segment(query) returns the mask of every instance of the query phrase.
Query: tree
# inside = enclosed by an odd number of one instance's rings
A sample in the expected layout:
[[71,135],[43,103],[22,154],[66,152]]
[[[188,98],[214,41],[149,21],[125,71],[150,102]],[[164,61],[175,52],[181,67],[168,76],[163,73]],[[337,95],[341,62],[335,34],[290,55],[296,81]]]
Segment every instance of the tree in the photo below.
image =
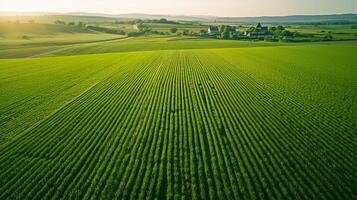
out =
[[170,29],[171,34],[172,33],[176,33],[177,32],[177,28],[174,27]]
[[140,24],[144,23],[143,22],[143,20],[139,19],[135,20],[133,21],[134,25],[135,23]]
[[77,26],[81,28],[85,26],[84,23],[79,21],[77,24]]
[[287,30],[285,30],[281,32],[281,35],[284,37],[293,37],[293,33]]
[[293,38],[294,36],[295,38],[300,36],[299,32],[294,32],[293,34]]
[[61,25],[65,25],[65,22],[61,20],[57,20],[56,19],[55,24]]
[[221,25],[219,29],[219,32],[222,33],[225,31],[226,27],[225,25]]
[[355,25],[351,26],[352,29],[357,29],[357,26]]
[[75,22],[69,22],[68,25],[73,26],[75,25]]
[[286,29],[282,26],[280,25],[279,25],[278,27],[277,25],[277,30],[282,31]]
[[144,23],[138,23],[136,27],[139,29],[140,32],[142,30],[146,27],[142,24]]
[[229,39],[230,35],[230,30],[231,32],[232,27],[228,26],[224,26],[223,32],[221,33],[221,37],[224,39]]
[[167,21],[167,19],[163,18],[162,18],[158,21],[161,23],[166,23]]
[[230,32],[223,31],[225,32],[221,33],[221,38],[225,39],[229,39],[230,34],[228,33]]
[[255,31],[255,27],[251,27],[247,30],[250,32],[254,32]]
[[200,33],[203,34],[207,33],[207,30],[202,29],[201,28]]
[[331,33],[327,33],[329,34],[325,35],[324,39],[328,41],[334,40],[333,39],[333,37]]
[[278,35],[279,33],[279,32],[276,27],[273,26],[269,28],[269,33],[273,35]]
[[271,32],[273,32],[277,31],[277,28],[273,26],[269,28],[270,33]]

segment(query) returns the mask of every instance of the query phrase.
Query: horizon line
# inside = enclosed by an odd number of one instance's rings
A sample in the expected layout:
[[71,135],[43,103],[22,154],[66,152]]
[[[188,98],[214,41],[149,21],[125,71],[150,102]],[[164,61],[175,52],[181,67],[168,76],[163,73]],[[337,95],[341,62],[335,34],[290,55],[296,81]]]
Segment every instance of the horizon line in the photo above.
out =
[[[249,18],[270,17],[280,17],[299,16],[314,16],[335,15],[346,15],[350,14],[357,15],[357,13],[350,12],[338,13],[332,13],[310,14],[298,14],[276,15],[267,15],[245,16],[229,16],[207,15],[198,15],[194,14],[190,15],[180,14],[161,14],[139,13],[141,12],[136,13],[134,12],[113,14],[113,13],[96,12],[76,11],[61,12],[49,11],[14,11],[0,10],[0,14],[3,13],[14,13],[11,15],[7,15],[10,16],[19,16],[16,14],[32,14],[36,16],[35,14],[44,14],[42,15],[57,14],[67,15],[74,14],[87,14],[89,15],[84,15],[82,16],[100,15],[106,15],[114,17],[122,15],[150,15],[157,16],[186,17],[205,17],[226,18]],[[0,17],[3,16],[7,16],[5,15],[0,15]]]

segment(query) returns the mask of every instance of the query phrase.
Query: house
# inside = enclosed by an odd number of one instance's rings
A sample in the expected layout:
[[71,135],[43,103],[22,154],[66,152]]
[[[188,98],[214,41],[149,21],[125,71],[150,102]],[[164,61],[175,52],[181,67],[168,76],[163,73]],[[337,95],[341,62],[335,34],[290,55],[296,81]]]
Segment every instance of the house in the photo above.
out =
[[254,31],[260,34],[266,34],[268,31],[268,27],[266,26],[262,26],[261,23],[258,23],[258,24],[255,29],[257,31]]
[[215,35],[219,34],[219,32],[218,28],[214,26],[210,26],[208,29],[208,34],[211,35]]
[[266,26],[262,26],[261,23],[257,23],[259,24],[254,28],[251,28],[255,30],[252,30],[246,31],[245,30],[244,35],[249,37],[256,36],[262,36],[267,35],[269,34],[268,27]]

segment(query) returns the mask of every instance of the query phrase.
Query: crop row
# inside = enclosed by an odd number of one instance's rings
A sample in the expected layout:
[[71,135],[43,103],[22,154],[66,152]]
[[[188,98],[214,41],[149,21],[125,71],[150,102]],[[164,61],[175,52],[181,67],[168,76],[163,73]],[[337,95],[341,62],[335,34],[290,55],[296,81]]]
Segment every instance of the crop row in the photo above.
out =
[[[350,199],[356,196],[351,184],[353,179],[329,164],[329,159],[334,159],[334,163],[352,171],[357,164],[355,156],[346,162],[339,147],[351,145],[342,136],[339,143],[330,143],[331,137],[324,127],[300,116],[304,108],[290,100],[278,101],[274,91],[270,91],[233,65],[209,52],[195,51],[168,51],[159,53],[155,52],[145,53],[126,63],[116,71],[41,123],[0,148],[0,199],[14,198],[25,199],[165,199],[287,199],[291,198],[310,199]],[[339,129],[334,123],[326,127]],[[324,152],[328,152],[331,158],[324,158]]]

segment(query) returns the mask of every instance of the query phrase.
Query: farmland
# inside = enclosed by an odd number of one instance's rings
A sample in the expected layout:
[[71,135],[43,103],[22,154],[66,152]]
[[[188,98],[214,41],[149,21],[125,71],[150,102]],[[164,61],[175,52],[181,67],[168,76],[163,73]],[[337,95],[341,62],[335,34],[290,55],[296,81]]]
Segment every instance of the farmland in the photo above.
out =
[[[88,16],[51,15],[47,16],[0,17],[0,199],[232,199],[357,199],[357,85],[356,22],[309,23],[271,24],[294,34],[294,40],[283,38],[279,31],[273,33],[280,39],[272,41],[263,39],[266,37],[225,39],[219,35],[206,35],[207,28],[212,25],[229,30],[218,22],[171,21],[166,19],[122,20],[115,18]],[[228,24],[237,29],[238,36],[256,24]],[[325,40],[327,33],[333,39]]]
[[[0,199],[353,199],[357,198],[356,182],[357,150],[356,130],[357,108],[356,100],[357,88],[356,45],[335,43],[323,44],[303,44],[295,45],[280,43],[232,41],[167,37],[143,37],[126,40],[102,41],[70,44],[55,50],[45,50],[32,59],[33,55],[10,53],[4,47],[0,64]],[[28,49],[20,44],[17,49]]]

